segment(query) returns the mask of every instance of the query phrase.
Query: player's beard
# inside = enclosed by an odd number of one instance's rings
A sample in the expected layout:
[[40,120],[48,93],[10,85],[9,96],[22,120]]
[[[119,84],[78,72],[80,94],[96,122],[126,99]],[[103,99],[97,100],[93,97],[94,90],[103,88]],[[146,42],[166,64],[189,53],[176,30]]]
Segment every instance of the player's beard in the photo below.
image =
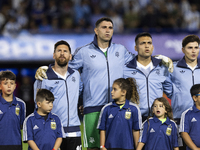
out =
[[65,59],[64,61],[61,61],[60,58],[57,58],[56,60],[57,64],[61,67],[66,67],[64,66],[68,65],[68,62],[66,58]]

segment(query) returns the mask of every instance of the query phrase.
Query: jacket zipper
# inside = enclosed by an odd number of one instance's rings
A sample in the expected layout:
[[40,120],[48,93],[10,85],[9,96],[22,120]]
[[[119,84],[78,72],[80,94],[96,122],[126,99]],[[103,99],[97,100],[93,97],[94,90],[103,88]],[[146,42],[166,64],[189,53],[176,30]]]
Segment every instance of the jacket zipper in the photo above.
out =
[[154,70],[155,70],[156,67],[154,67],[149,73],[147,76],[140,70],[136,68],[136,70],[138,70],[144,75],[146,79],[147,91],[147,96],[148,110],[148,116],[150,116],[151,108],[150,110],[150,106],[149,102],[150,104],[149,99],[149,93],[148,80],[150,73]]
[[107,103],[111,102],[110,101],[110,76],[109,69],[108,56],[108,47],[107,49],[106,53],[107,51],[107,56],[104,55],[106,54],[101,51],[103,50],[98,49],[103,53],[103,54],[106,60],[107,67],[108,79],[108,92],[107,96],[108,94],[108,99]]
[[[109,66],[108,59],[105,55],[106,59],[107,68],[108,76],[108,104],[110,101],[110,79]],[[108,49],[107,51],[107,57],[108,55]]]
[[66,81],[65,79],[66,91],[67,102],[68,110],[68,115],[67,113],[68,117],[68,120],[67,127],[69,127],[69,102],[68,91],[67,80],[69,76],[68,74]]

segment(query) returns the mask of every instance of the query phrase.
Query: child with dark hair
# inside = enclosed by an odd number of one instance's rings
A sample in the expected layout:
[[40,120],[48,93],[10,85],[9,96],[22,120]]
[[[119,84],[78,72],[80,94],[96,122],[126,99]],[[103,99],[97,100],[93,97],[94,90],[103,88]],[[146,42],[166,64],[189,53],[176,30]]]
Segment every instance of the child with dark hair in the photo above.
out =
[[122,149],[126,149],[133,150],[134,148],[134,144],[136,148],[139,138],[139,131],[141,127],[142,123],[141,114],[140,110],[136,103],[138,103],[139,98],[137,90],[137,85],[135,81],[135,79],[131,78],[123,79],[125,78],[120,78],[116,80],[115,80],[112,87],[112,98],[114,101],[109,103],[103,107],[101,111],[97,128],[100,130],[100,147],[102,150],[111,149],[115,148],[119,150]]
[[187,146],[186,149],[188,150],[192,149],[193,150],[200,150],[200,125],[199,127],[200,121],[200,84],[196,84],[191,87],[190,92],[194,102],[193,106],[188,109],[182,113],[180,125],[180,132],[183,139]]
[[178,140],[178,132],[176,123],[172,120],[173,118],[172,109],[168,101],[168,100],[163,97],[162,97],[155,99],[151,107],[152,117],[148,118],[143,124],[143,130],[141,130],[139,142],[137,149],[138,150],[142,150],[143,146],[145,150],[161,150],[159,149],[166,150],[177,150],[179,149]]
[[26,107],[24,101],[16,97],[15,97],[13,93],[16,87],[16,76],[13,72],[9,71],[1,71],[0,74],[0,88],[1,92],[0,97],[0,149],[3,150],[22,150],[21,130],[26,114]]
[[39,89],[36,95],[37,110],[36,110],[25,119],[23,129],[23,141],[28,141],[29,146],[29,150],[35,149],[33,150],[58,150],[62,142],[62,138],[64,133],[59,117],[51,112],[51,111],[53,107],[54,95],[49,90],[43,89]]

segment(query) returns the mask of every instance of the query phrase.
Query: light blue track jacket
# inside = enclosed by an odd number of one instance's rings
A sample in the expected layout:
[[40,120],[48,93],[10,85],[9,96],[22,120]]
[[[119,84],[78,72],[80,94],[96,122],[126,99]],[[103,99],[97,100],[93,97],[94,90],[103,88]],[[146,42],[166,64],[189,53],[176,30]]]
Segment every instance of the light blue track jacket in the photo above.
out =
[[65,133],[74,132],[80,132],[80,121],[78,115],[77,109],[79,94],[79,88],[80,76],[79,72],[68,67],[68,71],[69,75],[67,76],[66,80],[62,80],[64,79],[58,77],[52,69],[53,68],[50,67],[54,65],[50,65],[47,71],[47,75],[48,79],[43,79],[43,81],[37,80],[35,81],[34,86],[34,100],[36,95],[37,89],[41,89],[42,88],[50,90],[54,95],[55,99],[53,103],[53,107],[52,112],[59,116],[60,119],[65,132]]
[[112,85],[114,80],[118,78],[122,78],[123,76],[123,68],[126,63],[133,59],[134,55],[129,52],[128,51],[123,45],[119,44],[111,43],[111,40],[107,51],[107,58],[105,55],[99,48],[97,44],[96,34],[93,41],[93,42],[77,49],[76,50],[73,56],[73,60],[70,62],[69,66],[75,69],[79,69],[83,70],[81,76],[84,88],[83,91],[83,98],[84,114],[90,113],[93,112],[99,112],[104,105],[111,101],[112,101],[111,96]]
[[196,69],[192,71],[187,65],[185,61],[185,60],[184,56],[182,59],[177,62],[174,62],[174,70],[172,74],[171,75],[171,79],[173,83],[174,91],[174,93],[171,99],[172,100],[171,103],[173,111],[173,114],[174,118],[180,119],[181,117],[182,112],[183,112],[194,105],[193,100],[190,93],[190,88],[195,84],[200,84],[200,64],[199,60]]
[[151,106],[153,103],[153,102],[155,99],[163,96],[163,92],[165,92],[168,97],[170,98],[172,94],[173,90],[171,81],[170,80],[169,75],[168,68],[161,64],[161,62],[162,60],[151,57],[152,62],[154,67],[147,76],[141,71],[138,69],[137,68],[137,55],[133,60],[128,63],[124,70],[124,77],[127,78],[129,77],[137,79],[136,80],[136,82],[139,88],[139,106],[143,117],[144,116],[148,116],[150,111]]

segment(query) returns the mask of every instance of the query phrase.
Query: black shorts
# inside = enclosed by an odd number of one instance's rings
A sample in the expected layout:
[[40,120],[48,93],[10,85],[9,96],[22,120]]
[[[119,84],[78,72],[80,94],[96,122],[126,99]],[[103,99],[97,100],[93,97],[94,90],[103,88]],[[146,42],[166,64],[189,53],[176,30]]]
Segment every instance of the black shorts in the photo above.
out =
[[0,150],[22,150],[22,145],[0,145]]
[[81,137],[65,137],[67,138],[63,138],[60,148],[62,149],[60,150],[82,150]]

